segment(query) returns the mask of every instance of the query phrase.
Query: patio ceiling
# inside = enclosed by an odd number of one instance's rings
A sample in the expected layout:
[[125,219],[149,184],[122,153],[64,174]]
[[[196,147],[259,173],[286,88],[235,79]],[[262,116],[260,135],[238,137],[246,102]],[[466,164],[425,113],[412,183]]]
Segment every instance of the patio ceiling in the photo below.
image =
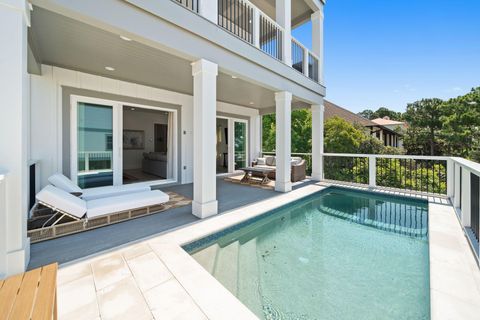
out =
[[[188,94],[193,94],[193,82],[191,71],[190,61],[163,51],[132,41],[124,41],[120,36],[35,6],[32,15],[32,26],[29,30],[30,44],[37,59],[41,63],[80,71],[178,92]],[[273,91],[225,73],[219,71],[217,93],[219,101],[236,104],[259,109],[272,108],[275,104]],[[104,67],[114,67],[115,71],[108,71]],[[294,99],[295,106],[302,103]]]
[[[292,8],[292,15],[291,13],[292,20],[292,26],[293,28],[309,20],[311,15],[313,11],[308,5],[305,1],[299,0],[301,1],[295,0],[291,2]],[[276,17],[275,0],[251,0],[251,2],[270,17],[274,20]]]

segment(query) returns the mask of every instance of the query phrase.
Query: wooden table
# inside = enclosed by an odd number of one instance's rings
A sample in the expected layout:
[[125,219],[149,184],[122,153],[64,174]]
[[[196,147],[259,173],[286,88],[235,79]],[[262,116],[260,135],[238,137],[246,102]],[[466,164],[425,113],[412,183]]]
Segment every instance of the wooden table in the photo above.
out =
[[57,304],[56,289],[57,263],[52,264],[10,277],[4,280],[0,280],[0,319],[25,320],[46,320],[57,319]]
[[239,169],[245,172],[244,176],[241,180],[241,182],[246,183],[250,182],[253,178],[255,175],[259,175],[261,178],[260,184],[262,185],[267,184],[271,181],[268,177],[268,174],[272,172],[276,172],[274,168],[254,167],[248,167]]

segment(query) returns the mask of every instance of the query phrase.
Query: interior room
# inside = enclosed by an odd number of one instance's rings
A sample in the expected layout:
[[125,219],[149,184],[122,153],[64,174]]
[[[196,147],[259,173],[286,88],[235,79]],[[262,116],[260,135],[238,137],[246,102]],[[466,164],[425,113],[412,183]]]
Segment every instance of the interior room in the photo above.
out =
[[217,118],[216,123],[217,132],[216,133],[217,139],[217,143],[216,147],[217,153],[216,161],[217,169],[217,174],[226,173],[228,172],[228,131],[228,119],[222,118]]
[[173,177],[173,154],[172,150],[173,128],[173,113],[166,111],[153,108],[149,109],[129,106],[123,106],[123,183],[125,184],[169,179]]

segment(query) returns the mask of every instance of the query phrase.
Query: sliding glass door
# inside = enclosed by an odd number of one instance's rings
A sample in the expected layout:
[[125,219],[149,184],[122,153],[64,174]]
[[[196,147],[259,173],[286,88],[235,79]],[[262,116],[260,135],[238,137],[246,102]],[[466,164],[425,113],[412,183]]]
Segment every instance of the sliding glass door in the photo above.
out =
[[81,188],[86,188],[113,185],[113,107],[101,105],[85,103],[79,102],[77,109],[77,156],[78,172],[77,176],[78,184]]
[[72,98],[71,119],[71,157],[70,161],[71,167],[71,178],[75,182],[82,188],[88,188],[121,184],[121,175],[118,174],[120,162],[118,159],[120,155],[118,146],[119,124],[118,118],[117,105],[91,99],[85,98],[80,99]]
[[239,121],[234,120],[234,156],[235,170],[249,166],[248,165],[247,152],[247,122]]

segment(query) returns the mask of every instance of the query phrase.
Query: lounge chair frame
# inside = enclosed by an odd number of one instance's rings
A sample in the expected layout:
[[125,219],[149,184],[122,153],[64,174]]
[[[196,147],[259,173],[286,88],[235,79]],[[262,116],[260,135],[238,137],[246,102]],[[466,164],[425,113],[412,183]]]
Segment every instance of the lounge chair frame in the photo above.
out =
[[[41,228],[34,229],[27,232],[31,243],[39,242],[67,235],[81,232],[121,222],[148,215],[164,211],[168,208],[167,203],[161,203],[150,206],[136,208],[119,212],[115,212],[88,219],[85,214],[81,219],[69,213],[54,207],[39,200],[37,204],[41,204],[53,210],[54,214],[43,224]],[[71,218],[75,221],[59,224],[57,223],[67,216]],[[60,217],[56,219],[52,225],[46,226],[47,223],[56,217],[60,214]]]

